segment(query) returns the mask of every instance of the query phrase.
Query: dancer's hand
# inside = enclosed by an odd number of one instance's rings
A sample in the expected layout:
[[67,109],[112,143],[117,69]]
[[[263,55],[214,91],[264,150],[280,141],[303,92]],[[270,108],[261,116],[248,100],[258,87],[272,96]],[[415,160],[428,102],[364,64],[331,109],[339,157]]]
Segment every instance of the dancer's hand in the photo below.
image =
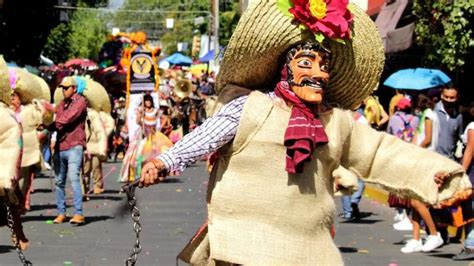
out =
[[161,160],[157,159],[152,159],[152,160],[148,162],[143,166],[140,181],[139,183],[139,187],[143,187],[143,186],[147,187],[163,181],[166,177],[165,172],[164,174],[165,167],[164,163]]
[[448,180],[451,176],[452,175],[446,172],[441,171],[436,173],[435,172],[434,180],[438,187],[439,188],[441,188],[447,180],[447,178]]

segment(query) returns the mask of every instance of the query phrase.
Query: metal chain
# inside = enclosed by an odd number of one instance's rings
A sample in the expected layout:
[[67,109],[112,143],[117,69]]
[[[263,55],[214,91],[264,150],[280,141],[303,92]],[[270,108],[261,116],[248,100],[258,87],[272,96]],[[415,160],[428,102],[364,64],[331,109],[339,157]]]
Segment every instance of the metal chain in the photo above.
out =
[[7,206],[7,216],[8,226],[10,229],[12,236],[15,240],[15,248],[18,254],[18,256],[22,264],[22,265],[27,266],[34,265],[28,260],[27,260],[23,252],[20,247],[20,241],[18,237],[15,233],[13,228],[14,226],[14,222],[10,206]]
[[133,229],[136,235],[136,241],[133,247],[133,249],[129,257],[125,261],[125,265],[129,266],[135,266],[138,256],[142,249],[140,242],[140,235],[141,229],[140,218],[140,214],[139,210],[136,205],[135,189],[136,187],[132,185],[125,185],[122,189],[126,194],[131,213],[131,218],[133,222]]

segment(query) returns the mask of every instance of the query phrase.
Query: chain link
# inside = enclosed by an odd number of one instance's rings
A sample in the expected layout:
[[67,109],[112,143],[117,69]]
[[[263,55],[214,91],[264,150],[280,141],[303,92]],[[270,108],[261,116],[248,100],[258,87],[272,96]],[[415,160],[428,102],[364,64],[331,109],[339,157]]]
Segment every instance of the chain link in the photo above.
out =
[[15,241],[15,248],[18,254],[18,256],[23,266],[29,266],[34,265],[28,260],[27,260],[23,252],[20,247],[20,241],[18,237],[15,233],[13,227],[14,229],[14,222],[10,206],[7,206],[7,218],[8,226],[10,229],[12,236],[12,237]]
[[132,185],[127,185],[122,188],[122,191],[126,192],[129,207],[131,212],[131,218],[133,222],[133,229],[136,236],[136,240],[131,253],[129,257],[125,261],[125,265],[130,266],[135,266],[138,256],[142,249],[140,242],[140,235],[141,229],[140,218],[140,214],[139,210],[136,205],[135,189],[136,187]]

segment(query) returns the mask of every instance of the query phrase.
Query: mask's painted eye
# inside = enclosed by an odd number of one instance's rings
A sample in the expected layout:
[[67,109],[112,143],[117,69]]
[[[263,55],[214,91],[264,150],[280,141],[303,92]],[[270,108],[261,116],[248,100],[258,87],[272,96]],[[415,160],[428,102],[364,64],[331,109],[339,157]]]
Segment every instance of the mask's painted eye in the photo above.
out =
[[322,70],[320,71],[327,72],[328,72],[328,68],[329,68],[327,63],[326,63],[322,65],[321,65],[320,69]]
[[309,60],[307,59],[303,59],[299,61],[298,61],[297,65],[300,67],[305,68],[311,68],[312,64],[313,63]]

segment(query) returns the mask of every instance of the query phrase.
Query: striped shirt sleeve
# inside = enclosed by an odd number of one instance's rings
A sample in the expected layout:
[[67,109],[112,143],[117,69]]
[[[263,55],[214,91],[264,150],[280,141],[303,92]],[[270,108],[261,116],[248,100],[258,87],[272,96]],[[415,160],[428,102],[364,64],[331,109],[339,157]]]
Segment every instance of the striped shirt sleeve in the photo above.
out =
[[209,118],[200,126],[187,135],[167,152],[162,154],[158,157],[165,165],[168,170],[173,171],[183,171],[189,165],[194,163],[209,154],[217,150],[229,142],[235,137],[239,123],[243,110],[244,104],[249,96],[243,96],[233,100],[225,105],[213,116]]

